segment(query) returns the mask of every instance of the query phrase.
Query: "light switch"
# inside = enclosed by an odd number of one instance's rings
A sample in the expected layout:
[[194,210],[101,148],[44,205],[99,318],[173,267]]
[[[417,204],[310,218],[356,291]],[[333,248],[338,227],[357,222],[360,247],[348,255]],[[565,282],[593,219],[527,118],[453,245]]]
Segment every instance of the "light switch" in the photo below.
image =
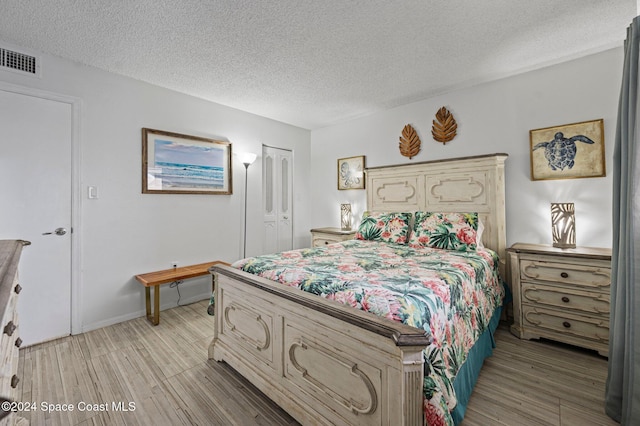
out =
[[88,198],[91,199],[98,199],[98,187],[96,186],[88,186]]

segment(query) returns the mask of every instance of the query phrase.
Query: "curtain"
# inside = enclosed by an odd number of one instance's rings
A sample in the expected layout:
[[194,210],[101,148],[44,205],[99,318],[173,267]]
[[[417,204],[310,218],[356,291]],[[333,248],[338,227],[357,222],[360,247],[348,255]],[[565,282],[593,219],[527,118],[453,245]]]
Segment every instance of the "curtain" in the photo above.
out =
[[638,105],[638,68],[640,40],[640,17],[636,17],[627,31],[621,89],[615,140],[613,172],[613,225],[611,303],[608,375],[606,386],[605,409],[608,415],[623,425],[638,425],[640,421],[640,148],[638,144],[640,119]]

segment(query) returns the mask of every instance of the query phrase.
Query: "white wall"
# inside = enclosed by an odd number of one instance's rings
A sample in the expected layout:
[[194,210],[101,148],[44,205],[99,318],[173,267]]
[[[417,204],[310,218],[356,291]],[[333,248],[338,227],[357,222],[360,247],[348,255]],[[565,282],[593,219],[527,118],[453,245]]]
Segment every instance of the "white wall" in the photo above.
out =
[[[507,243],[517,242],[550,243],[549,203],[575,201],[578,245],[610,247],[611,243],[611,177],[533,182],[529,177],[529,130],[604,117],[607,168],[610,173],[622,64],[622,47],[580,59],[429,99],[312,132],[47,55],[42,55],[42,79],[0,70],[0,81],[79,98],[82,103],[81,124],[80,201],[81,229],[76,229],[81,239],[80,307],[81,329],[87,330],[143,315],[143,288],[133,279],[134,274],[167,268],[174,259],[185,265],[216,259],[231,261],[241,257],[244,167],[234,161],[232,196],[166,195],[141,194],[141,127],[146,127],[232,141],[234,151],[247,150],[260,154],[262,143],[295,151],[294,247],[308,246],[310,227],[339,226],[339,202],[353,202],[356,216],[365,208],[364,190],[337,191],[336,159],[365,154],[368,167],[499,152],[507,152]],[[261,159],[249,168],[248,238],[247,255],[261,254]],[[459,124],[458,137],[445,146],[430,139],[431,120],[441,105],[451,110]],[[424,143],[420,154],[410,161],[398,153],[398,136],[406,123],[412,123]],[[207,297],[208,279],[187,281],[181,286],[182,302]],[[178,293],[164,285],[161,300],[164,307],[175,306]],[[99,200],[84,199],[87,185],[99,186]]]
[[[575,202],[577,245],[610,247],[612,238],[611,223],[611,172],[618,100],[622,71],[623,51],[621,47],[576,60],[446,94],[312,132],[311,137],[313,211],[312,226],[339,226],[339,202],[354,203],[355,216],[362,212],[366,204],[365,190],[337,191],[336,162],[338,158],[366,155],[366,166],[378,166],[502,152],[510,154],[506,164],[507,228],[508,245],[518,242],[551,244],[550,202]],[[599,178],[541,181],[530,181],[529,130],[595,119],[604,118],[607,177]],[[446,105],[458,122],[458,136],[444,146],[431,138],[431,126],[437,110]],[[400,134],[405,124],[412,124],[422,139],[422,151],[411,160],[400,155],[398,147]]]
[[[295,159],[294,242],[295,247],[307,246],[309,239],[309,203],[310,132],[305,130],[144,83],[44,54],[42,58],[42,79],[0,70],[0,81],[79,98],[81,102],[81,119],[80,204],[81,228],[77,229],[81,243],[80,266],[80,328],[86,330],[144,315],[144,288],[135,281],[134,274],[169,268],[172,260],[184,265],[216,260],[234,261],[241,257],[244,179],[244,166],[235,160],[233,164],[233,196],[141,194],[141,128],[145,127],[230,141],[233,151],[251,151],[261,155],[262,144],[293,150]],[[261,157],[248,170],[247,256],[262,252],[261,179]],[[210,278],[187,281],[181,285],[181,302],[205,299],[210,295]],[[178,297],[175,289],[163,286],[160,300],[164,307],[175,306]],[[88,200],[86,196],[88,185],[99,187],[99,200]]]

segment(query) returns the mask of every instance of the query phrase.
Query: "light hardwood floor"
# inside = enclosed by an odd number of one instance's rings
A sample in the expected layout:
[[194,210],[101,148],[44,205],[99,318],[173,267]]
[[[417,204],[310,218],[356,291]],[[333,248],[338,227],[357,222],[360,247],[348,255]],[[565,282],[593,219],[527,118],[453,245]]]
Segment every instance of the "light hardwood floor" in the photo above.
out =
[[619,425],[604,413],[604,396],[607,373],[607,359],[593,351],[549,341],[521,340],[511,334],[506,326],[501,325],[496,332],[497,346],[492,356],[486,359],[468,406],[462,426],[513,425],[521,426],[534,425],[564,426]]
[[[35,402],[35,410],[21,413],[35,425],[293,425],[297,423],[264,395],[225,364],[207,360],[207,348],[212,336],[212,318],[206,314],[208,300],[162,312],[160,325],[153,327],[144,317],[86,333],[22,349],[19,366],[21,402]],[[510,334],[506,328],[499,328],[497,335],[498,348],[486,362],[469,405],[463,426],[483,425],[617,425],[604,414],[602,407],[607,365],[606,360],[593,353],[548,342],[521,341]],[[75,411],[58,411],[59,407],[50,412],[43,410],[43,404],[72,404]],[[113,403],[129,408],[129,402],[135,404],[135,411],[116,411]],[[104,411],[81,410],[83,404],[91,404],[89,408],[108,409]]]

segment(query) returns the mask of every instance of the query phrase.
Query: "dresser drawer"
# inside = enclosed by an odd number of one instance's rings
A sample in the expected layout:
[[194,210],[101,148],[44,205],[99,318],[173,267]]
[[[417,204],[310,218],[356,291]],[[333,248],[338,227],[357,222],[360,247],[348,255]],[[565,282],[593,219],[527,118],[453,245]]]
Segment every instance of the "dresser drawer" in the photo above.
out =
[[17,347],[13,347],[9,349],[8,355],[10,353],[9,362],[16,367],[5,369],[0,373],[0,395],[11,398],[15,398],[16,393],[16,389],[20,380],[17,375],[17,364],[19,360],[19,353]]
[[588,339],[604,343],[607,343],[609,338],[609,324],[606,318],[584,316],[556,310],[533,306],[525,305],[522,305],[525,326],[538,328],[555,332],[565,335],[570,335],[582,339]]
[[576,285],[594,290],[608,291],[611,280],[611,271],[610,267],[606,267],[590,266],[572,263],[550,262],[525,259],[520,259],[520,266],[521,280],[527,280],[544,281]]
[[356,230],[344,231],[338,228],[320,228],[311,230],[312,238],[312,247],[319,247],[323,246],[353,239],[355,236]]
[[11,398],[15,398],[15,390],[18,381],[17,374],[19,351],[16,342],[18,338],[18,317],[16,308],[17,304],[17,294],[12,292],[0,328],[0,395]]
[[[0,241],[0,298],[5,306],[0,306],[0,395],[15,401],[21,392],[18,375],[19,349],[21,342],[19,335],[17,305],[17,301],[21,288],[18,283],[18,276],[17,269],[22,247],[31,243],[20,240],[8,241]],[[10,414],[0,421],[0,426],[12,426],[16,424],[28,425],[27,421],[16,414]]]
[[609,293],[590,292],[586,291],[564,288],[548,286],[526,282],[522,282],[522,303],[544,305],[564,309],[570,309],[583,312],[587,314],[600,314],[608,316],[610,309],[610,297]]
[[0,326],[0,374],[7,374],[12,371],[13,365],[11,361],[13,358],[13,348],[18,335],[17,308],[17,296],[15,293],[10,296],[5,313],[1,321]]
[[510,277],[513,294],[513,323],[510,328],[512,333],[523,339],[546,338],[598,351],[601,356],[608,356],[611,268],[611,250],[607,248],[580,247],[564,250],[547,245],[516,243],[509,250]]
[[318,236],[320,237],[315,237],[313,240],[313,246],[316,247],[322,246],[330,244],[337,243],[341,241],[340,239],[331,238],[324,236]]

